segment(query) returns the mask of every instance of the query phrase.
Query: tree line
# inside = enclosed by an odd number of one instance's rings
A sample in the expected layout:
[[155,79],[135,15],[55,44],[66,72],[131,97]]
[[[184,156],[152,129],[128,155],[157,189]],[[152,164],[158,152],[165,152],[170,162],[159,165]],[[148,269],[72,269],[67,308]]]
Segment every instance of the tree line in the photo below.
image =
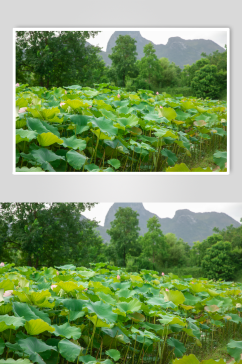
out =
[[87,45],[87,40],[97,35],[98,31],[16,31],[16,82],[21,83],[26,83],[32,86],[41,86],[47,88],[69,86],[75,84],[94,88],[96,84],[109,83],[119,87],[124,87],[131,92],[140,89],[147,89],[155,91],[161,91],[168,88],[182,88],[184,96],[194,96],[204,98],[218,98],[227,91],[227,47],[223,53],[217,51],[209,55],[202,53],[202,58],[191,65],[185,65],[183,69],[166,58],[158,58],[151,42],[144,46],[144,56],[137,61],[136,40],[127,35],[118,37],[109,57],[112,61],[112,66],[106,66],[100,54],[101,48],[96,46]]
[[232,225],[223,230],[214,229],[214,234],[201,242],[195,242],[192,247],[172,233],[163,234],[158,218],[154,216],[147,221],[148,230],[143,236],[139,236],[139,214],[130,208],[118,208],[110,227],[107,231],[111,239],[109,244],[104,244],[103,240],[97,230],[98,223],[81,217],[81,213],[94,207],[95,203],[0,203],[0,251],[1,261],[14,263],[18,266],[34,266],[35,268],[64,265],[69,263],[88,267],[90,263],[108,262],[113,265],[123,267],[130,271],[139,271],[143,269],[159,271],[174,272],[179,268],[185,272],[190,272],[196,268],[201,276],[213,279],[233,280],[241,274],[242,252],[242,225],[236,229]]

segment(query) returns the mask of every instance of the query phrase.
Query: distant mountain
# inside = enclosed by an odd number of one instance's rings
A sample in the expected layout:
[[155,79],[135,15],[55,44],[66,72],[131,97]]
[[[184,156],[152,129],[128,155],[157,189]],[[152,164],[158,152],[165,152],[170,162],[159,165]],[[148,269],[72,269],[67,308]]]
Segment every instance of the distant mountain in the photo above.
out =
[[157,216],[161,225],[161,229],[164,234],[173,233],[179,238],[181,238],[191,246],[195,241],[202,241],[214,233],[212,228],[216,227],[220,229],[226,228],[228,226],[232,225],[235,227],[239,227],[240,223],[224,213],[213,212],[195,213],[187,209],[180,210],[176,211],[174,218],[160,218],[156,215],[145,209],[142,203],[114,203],[109,210],[105,219],[104,227],[100,226],[99,225],[98,230],[103,239],[107,244],[110,240],[110,236],[105,231],[111,227],[111,223],[115,218],[115,214],[119,207],[131,207],[133,210],[138,212],[139,216],[140,235],[143,235],[147,230],[147,220],[153,216]]
[[168,58],[170,62],[174,62],[174,63],[182,68],[187,64],[191,65],[198,60],[202,58],[201,53],[205,52],[206,54],[210,54],[217,50],[220,52],[224,52],[226,50],[214,42],[210,40],[199,39],[193,40],[186,40],[179,37],[170,37],[166,45],[161,44],[155,45],[152,41],[148,40],[141,35],[139,31],[115,31],[110,38],[108,42],[106,52],[102,51],[100,54],[107,65],[111,65],[111,59],[107,56],[112,53],[112,49],[115,45],[117,39],[119,35],[129,35],[137,41],[136,46],[138,55],[136,59],[140,59],[144,56],[143,49],[146,44],[151,43],[154,47],[158,58],[164,57]]

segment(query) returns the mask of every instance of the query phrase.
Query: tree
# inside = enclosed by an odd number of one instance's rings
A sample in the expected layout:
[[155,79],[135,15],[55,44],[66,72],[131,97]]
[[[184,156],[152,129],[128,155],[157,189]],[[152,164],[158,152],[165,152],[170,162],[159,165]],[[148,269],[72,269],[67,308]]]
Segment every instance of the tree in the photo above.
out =
[[138,64],[140,74],[138,75],[142,78],[146,79],[146,82],[147,80],[149,84],[158,84],[161,78],[161,69],[159,61],[156,55],[156,52],[152,43],[149,43],[144,46],[144,57],[142,57]]
[[44,86],[48,88],[52,86],[67,86],[77,82],[82,83],[87,77],[88,71],[93,71],[94,68],[103,67],[103,62],[99,56],[100,48],[92,46],[86,46],[86,42],[90,37],[94,37],[98,32],[92,31],[16,31],[16,78],[17,82],[25,82],[26,76],[34,75],[36,79],[35,82],[37,85]]
[[137,73],[136,64],[135,66],[137,53],[136,50],[136,40],[127,35],[123,36],[121,35],[117,38],[115,47],[112,48],[112,53],[108,56],[112,61],[112,67],[114,67],[118,76],[122,81],[125,87],[125,79],[127,75],[132,77]]
[[170,62],[167,58],[163,57],[159,59],[160,69],[161,67],[162,81],[162,86],[165,87],[169,87],[176,86],[179,82],[181,71],[180,67],[176,65],[175,64],[174,62],[170,63]]
[[160,228],[159,220],[157,216],[154,216],[147,221],[148,232],[144,234],[143,238],[140,238],[140,242],[142,246],[142,256],[147,258],[151,260],[153,265],[153,269],[155,269],[155,265],[161,265],[165,263],[165,261],[168,257],[168,245],[164,236]]
[[139,214],[135,211],[128,207],[126,208],[122,208],[120,207],[115,215],[115,220],[111,222],[111,228],[107,232],[111,238],[110,246],[109,250],[115,251],[115,253],[118,265],[126,266],[126,258],[128,254],[133,255],[138,255],[137,245],[137,241],[139,234],[139,222],[138,218]]
[[201,266],[202,262],[202,261],[207,253],[207,250],[220,241],[224,240],[223,239],[222,235],[218,234],[214,234],[205,239],[201,242],[198,241],[193,243],[195,244],[193,246],[191,249],[190,254],[192,265],[199,266]]
[[215,65],[211,65],[207,64],[199,70],[195,72],[195,76],[192,81],[191,85],[194,90],[197,97],[207,98],[217,98],[222,90],[222,86],[223,80],[219,81],[218,77],[217,68]]
[[220,279],[228,281],[229,280],[233,280],[235,267],[233,263],[232,254],[232,250],[231,243],[226,241],[219,241],[210,248],[208,248],[203,260],[202,261],[202,267],[208,279],[216,279],[216,280]]
[[167,261],[167,267],[180,267],[189,266],[190,260],[189,262],[190,247],[188,244],[183,241],[183,239],[177,239],[176,235],[172,233],[167,233],[165,236],[166,241],[168,245],[168,251],[169,257]]
[[[90,244],[88,239],[90,232],[96,224],[87,220],[80,221],[80,215],[85,209],[89,209],[95,205],[92,203],[0,203],[0,254],[10,262],[37,267],[42,266],[50,266],[64,264],[71,262],[77,263],[79,258],[80,244]],[[92,245],[99,238],[92,234],[91,239]]]

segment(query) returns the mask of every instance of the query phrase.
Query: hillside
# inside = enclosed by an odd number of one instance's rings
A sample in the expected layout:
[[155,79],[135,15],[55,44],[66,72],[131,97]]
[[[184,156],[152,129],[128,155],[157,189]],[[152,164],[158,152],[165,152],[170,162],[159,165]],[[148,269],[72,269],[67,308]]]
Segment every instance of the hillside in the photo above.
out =
[[214,42],[210,40],[199,39],[193,40],[186,40],[179,37],[170,37],[166,45],[160,44],[156,45],[151,41],[143,37],[139,31],[115,31],[110,38],[108,42],[106,52],[102,51],[100,54],[107,65],[111,65],[111,61],[108,55],[112,53],[112,49],[115,45],[115,43],[119,35],[129,35],[137,41],[136,45],[138,54],[137,59],[141,59],[144,55],[143,50],[144,46],[149,43],[152,43],[156,51],[157,58],[165,57],[169,59],[169,60],[182,68],[187,64],[192,64],[201,58],[201,53],[205,52],[206,54],[210,54],[217,50],[220,52],[224,52],[224,48],[223,48]]
[[224,213],[213,212],[195,213],[186,209],[176,211],[174,218],[160,218],[156,215],[145,209],[142,203],[114,203],[109,210],[105,219],[104,227],[100,226],[98,230],[105,242],[110,242],[110,237],[105,231],[111,227],[110,223],[115,219],[115,214],[119,207],[129,207],[138,212],[139,216],[140,235],[143,235],[147,230],[147,221],[150,217],[157,216],[161,225],[161,228],[164,234],[173,233],[179,238],[181,238],[190,245],[192,245],[194,241],[201,241],[214,233],[212,228],[217,227],[220,229],[226,228],[227,226],[232,225],[235,227],[239,227],[240,223]]

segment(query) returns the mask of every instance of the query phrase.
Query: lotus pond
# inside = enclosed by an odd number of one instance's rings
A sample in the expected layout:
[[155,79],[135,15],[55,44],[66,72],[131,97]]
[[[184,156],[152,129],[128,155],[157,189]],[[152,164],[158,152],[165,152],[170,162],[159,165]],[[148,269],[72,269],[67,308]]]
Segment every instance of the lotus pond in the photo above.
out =
[[[157,272],[144,270],[139,273],[128,273],[121,269],[103,263],[93,264],[91,269],[69,265],[52,268],[43,267],[39,271],[32,267],[16,267],[12,264],[1,263],[0,270],[0,357],[0,363],[17,363],[21,364],[36,363],[42,364],[65,363],[103,363],[107,364],[118,363],[152,363],[199,364],[199,359],[205,350],[212,352],[222,338],[226,340],[228,357],[232,356],[238,363],[242,352],[242,341],[233,340],[242,334],[241,322],[242,298],[242,283],[206,280],[205,278],[195,279],[189,276],[181,278],[172,274],[159,276]],[[204,364],[216,364],[216,360],[202,360]],[[225,363],[222,358],[219,363]]]
[[[136,93],[129,92],[109,84],[98,84],[93,88],[76,85],[48,90],[42,87],[28,87],[28,85],[20,85],[16,87],[16,172],[201,172],[226,171],[227,151],[227,105],[225,101],[191,98],[178,95],[173,97],[167,93],[155,94],[151,91],[140,90]],[[204,161],[209,154],[212,159],[213,166],[204,165]]]

